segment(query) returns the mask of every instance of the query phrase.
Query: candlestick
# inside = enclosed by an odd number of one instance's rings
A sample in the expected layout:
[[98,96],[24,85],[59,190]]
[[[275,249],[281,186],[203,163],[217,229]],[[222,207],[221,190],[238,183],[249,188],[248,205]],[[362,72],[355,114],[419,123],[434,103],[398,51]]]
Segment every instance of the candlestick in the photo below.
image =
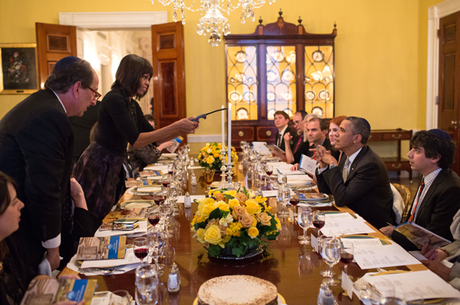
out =
[[232,106],[230,102],[229,101],[228,116],[228,129],[227,134],[228,132],[228,152],[227,157],[228,161],[228,165],[231,165],[231,106]]
[[[222,127],[222,142],[221,140],[222,146],[221,150],[224,151],[225,149],[225,120],[224,111],[221,111],[221,119],[222,123],[221,121]],[[222,105],[222,110],[224,107],[224,105]]]

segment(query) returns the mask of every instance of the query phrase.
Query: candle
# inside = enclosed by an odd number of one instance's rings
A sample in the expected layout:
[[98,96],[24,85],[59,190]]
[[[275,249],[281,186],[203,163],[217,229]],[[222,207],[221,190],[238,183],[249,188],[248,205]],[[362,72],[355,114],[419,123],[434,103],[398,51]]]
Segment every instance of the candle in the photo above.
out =
[[[225,150],[225,119],[224,111],[221,111],[221,119],[222,123],[221,121],[222,127],[222,137],[221,141],[222,145],[222,153],[224,149]],[[224,105],[222,105],[222,110],[224,107]]]
[[228,164],[231,164],[231,103],[229,103],[228,114],[228,149]]

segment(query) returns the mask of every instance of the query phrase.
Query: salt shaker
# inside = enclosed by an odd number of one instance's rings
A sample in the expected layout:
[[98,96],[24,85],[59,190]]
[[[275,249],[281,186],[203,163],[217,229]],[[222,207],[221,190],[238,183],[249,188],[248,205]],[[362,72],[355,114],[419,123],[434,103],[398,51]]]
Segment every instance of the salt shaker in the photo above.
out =
[[324,294],[322,298],[322,305],[333,305],[335,304],[335,300],[332,294],[332,292],[330,288],[328,287],[324,290]]
[[317,305],[322,305],[323,303],[323,297],[325,293],[325,291],[328,287],[327,284],[323,283],[322,283],[320,288],[319,291],[317,301]]
[[193,186],[197,185],[197,181],[196,176],[194,172],[192,172],[191,177],[190,185],[191,184]]
[[180,272],[178,267],[176,263],[174,261],[173,263],[170,270],[168,280],[168,291],[171,292],[175,292],[179,291],[181,282]]
[[190,192],[186,192],[184,199],[184,207],[187,208],[191,208],[191,199],[189,193]]

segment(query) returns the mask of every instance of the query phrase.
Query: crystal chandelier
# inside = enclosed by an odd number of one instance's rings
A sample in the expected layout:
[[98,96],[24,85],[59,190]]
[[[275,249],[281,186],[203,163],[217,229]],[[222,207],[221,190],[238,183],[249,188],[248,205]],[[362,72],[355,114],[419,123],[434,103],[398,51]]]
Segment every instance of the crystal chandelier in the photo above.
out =
[[[167,6],[171,4],[174,6],[173,20],[177,22],[179,13],[183,24],[185,24],[185,9],[194,12],[200,11],[202,16],[198,22],[197,29],[197,33],[200,35],[209,35],[208,42],[213,46],[218,46],[221,41],[222,35],[226,35],[230,34],[230,25],[227,18],[223,16],[222,11],[228,14],[236,9],[241,8],[242,12],[240,19],[242,24],[246,23],[246,19],[251,18],[253,22],[255,19],[254,9],[262,7],[267,1],[265,0],[200,0],[199,9],[197,6],[197,0],[190,0],[192,1],[188,7],[185,3],[186,0],[158,0],[162,5]],[[277,0],[268,0],[270,5]],[[151,0],[153,5],[154,0]]]

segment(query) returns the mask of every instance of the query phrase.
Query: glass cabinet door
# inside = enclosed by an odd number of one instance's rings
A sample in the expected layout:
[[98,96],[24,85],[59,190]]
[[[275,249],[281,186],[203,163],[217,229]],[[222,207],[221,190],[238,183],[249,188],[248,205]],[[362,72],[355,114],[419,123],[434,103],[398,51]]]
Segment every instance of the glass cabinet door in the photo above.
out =
[[304,68],[305,74],[304,84],[305,88],[305,110],[309,113],[313,113],[322,118],[333,118],[334,114],[334,76],[334,55],[332,46],[305,46],[305,64]]
[[266,94],[267,108],[267,120],[274,120],[274,113],[279,110],[285,111],[291,118],[296,111],[296,59],[295,46],[267,46],[266,57],[266,66],[267,90]]
[[232,105],[232,109],[237,109],[232,111],[232,120],[258,120],[258,103],[257,88],[258,84],[257,65],[257,50],[255,46],[227,46],[227,80],[228,100]]

